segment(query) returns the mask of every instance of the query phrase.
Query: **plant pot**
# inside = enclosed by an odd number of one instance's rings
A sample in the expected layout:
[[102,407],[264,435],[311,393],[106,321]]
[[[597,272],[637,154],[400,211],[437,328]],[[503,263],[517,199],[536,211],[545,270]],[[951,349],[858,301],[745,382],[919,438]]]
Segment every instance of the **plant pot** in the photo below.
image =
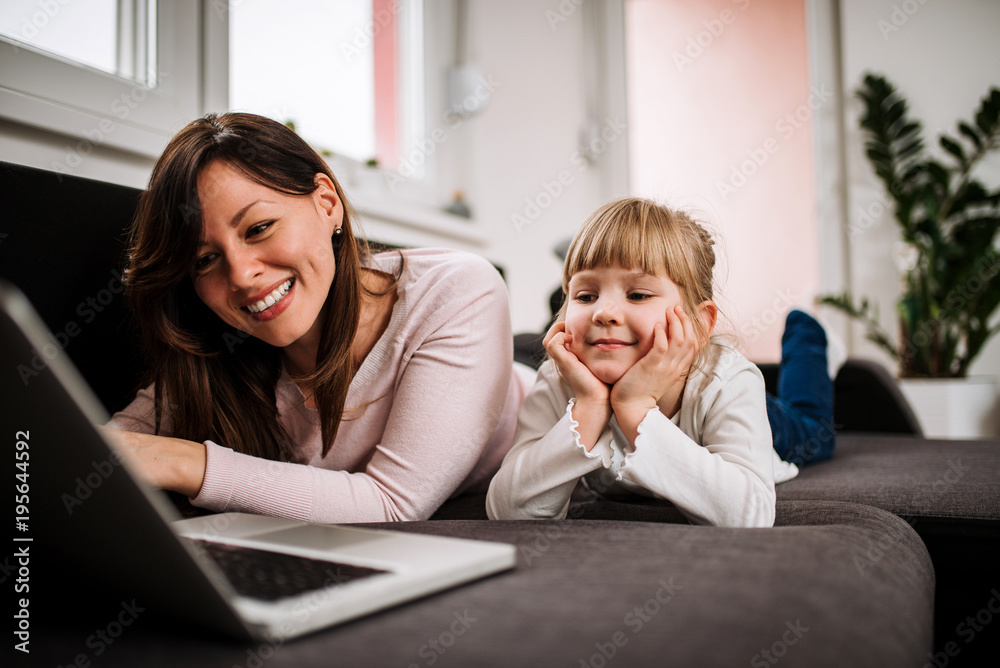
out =
[[965,378],[946,378],[924,379],[904,378],[899,381],[901,390],[909,402],[924,432],[926,438],[960,439],[996,438],[1000,435],[1000,409],[998,405],[998,378],[991,376],[974,376]]

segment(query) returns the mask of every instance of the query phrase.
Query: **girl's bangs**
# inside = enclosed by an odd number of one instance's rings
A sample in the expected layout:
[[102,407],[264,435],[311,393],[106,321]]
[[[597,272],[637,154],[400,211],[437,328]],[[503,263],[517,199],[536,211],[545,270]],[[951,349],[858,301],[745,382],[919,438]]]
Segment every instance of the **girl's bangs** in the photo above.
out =
[[606,266],[619,266],[630,269],[639,269],[650,274],[655,274],[666,269],[664,259],[668,256],[661,235],[649,234],[649,227],[644,219],[629,215],[622,216],[608,216],[594,223],[585,241],[582,237],[570,259],[569,273]]

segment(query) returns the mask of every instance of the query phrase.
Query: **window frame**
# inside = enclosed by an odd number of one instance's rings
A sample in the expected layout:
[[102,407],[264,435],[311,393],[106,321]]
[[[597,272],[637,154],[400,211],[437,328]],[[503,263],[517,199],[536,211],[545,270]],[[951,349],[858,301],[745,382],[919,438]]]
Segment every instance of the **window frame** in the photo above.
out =
[[[156,160],[172,136],[191,121],[208,113],[229,110],[229,2],[225,0],[162,0],[157,3],[157,85],[151,88],[0,36],[0,118],[73,139],[65,164],[55,164],[55,170],[73,171],[72,157],[84,158],[98,145]],[[462,219],[442,211],[454,189],[461,150],[449,133],[449,141],[438,142],[426,157],[425,172],[418,178],[401,177],[395,170],[372,167],[342,155],[328,159],[364,223],[366,234],[413,245],[449,245],[480,251],[489,245],[489,235],[471,220]],[[431,75],[451,63],[451,3],[425,3],[422,22],[424,97],[417,130],[427,134],[449,130],[444,85]],[[412,102],[405,94],[396,101],[403,108]]]
[[192,119],[201,115],[205,98],[201,83],[217,82],[219,75],[202,69],[213,59],[202,57],[202,28],[212,29],[214,40],[218,31],[213,27],[223,15],[197,0],[157,2],[157,58],[155,86],[150,87],[32,47],[0,35],[0,117],[19,123],[78,139],[77,152],[85,152],[101,145],[149,157],[158,157],[172,135]]

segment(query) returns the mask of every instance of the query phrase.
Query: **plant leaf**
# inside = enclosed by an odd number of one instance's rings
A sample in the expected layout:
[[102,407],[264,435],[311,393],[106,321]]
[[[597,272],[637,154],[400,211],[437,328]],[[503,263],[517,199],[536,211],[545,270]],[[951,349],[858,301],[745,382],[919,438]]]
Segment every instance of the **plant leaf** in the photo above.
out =
[[981,150],[983,145],[982,139],[980,137],[978,132],[971,126],[963,121],[958,123],[959,131],[973,143],[977,150]]
[[905,100],[893,96],[888,98],[883,102],[883,106],[888,105],[883,114],[883,122],[887,129],[904,117],[908,109]]
[[881,347],[895,360],[899,360],[899,353],[891,338],[881,326],[878,320],[877,308],[872,307],[866,298],[862,298],[860,307],[854,305],[854,301],[847,292],[836,295],[825,295],[820,298],[820,303],[831,306],[860,321],[867,327],[866,337]]
[[1000,325],[988,327],[1000,306],[1000,251],[997,247],[1000,224],[1000,188],[992,191],[971,176],[974,168],[985,154],[1000,148],[1000,89],[993,87],[981,101],[970,122],[958,121],[956,135],[942,134],[937,141],[948,159],[928,159],[919,121],[910,120],[907,101],[884,76],[868,72],[855,93],[865,106],[859,122],[864,140],[864,150],[874,172],[896,204],[894,214],[901,227],[903,239],[918,250],[916,268],[905,275],[902,293],[896,304],[901,334],[895,343],[878,322],[877,308],[863,297],[857,306],[848,294],[829,296],[821,300],[865,324],[868,338],[898,359],[903,375],[962,375],[988,339],[1000,332]]
[[975,115],[976,126],[987,136],[994,134],[1000,121],[1000,90],[993,88],[989,93],[982,101],[979,109]]
[[948,189],[950,181],[950,173],[939,163],[935,161],[928,161],[925,163],[927,172],[940,187],[946,190]]
[[939,139],[939,142],[942,148],[957,158],[961,165],[965,166],[968,163],[964,152],[960,144],[943,134]]
[[920,151],[923,147],[922,143],[918,137],[917,139],[897,149],[897,156],[901,159],[913,156]]

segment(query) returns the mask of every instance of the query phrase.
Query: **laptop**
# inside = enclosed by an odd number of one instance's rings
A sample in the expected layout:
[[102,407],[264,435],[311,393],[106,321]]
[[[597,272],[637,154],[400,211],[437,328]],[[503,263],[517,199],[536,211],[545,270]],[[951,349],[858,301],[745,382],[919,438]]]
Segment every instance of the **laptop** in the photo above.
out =
[[[16,499],[14,551],[23,550],[59,571],[65,563],[99,583],[122,583],[141,595],[143,603],[236,637],[274,641],[292,638],[514,567],[516,558],[514,545],[345,526],[334,526],[239,513],[214,514],[182,519],[165,492],[149,487],[132,474],[98,429],[109,417],[63,351],[74,343],[66,332],[52,336],[21,292],[0,280],[0,364],[3,401],[2,432],[13,455],[23,498]],[[32,574],[38,581],[54,575],[37,566]]]

